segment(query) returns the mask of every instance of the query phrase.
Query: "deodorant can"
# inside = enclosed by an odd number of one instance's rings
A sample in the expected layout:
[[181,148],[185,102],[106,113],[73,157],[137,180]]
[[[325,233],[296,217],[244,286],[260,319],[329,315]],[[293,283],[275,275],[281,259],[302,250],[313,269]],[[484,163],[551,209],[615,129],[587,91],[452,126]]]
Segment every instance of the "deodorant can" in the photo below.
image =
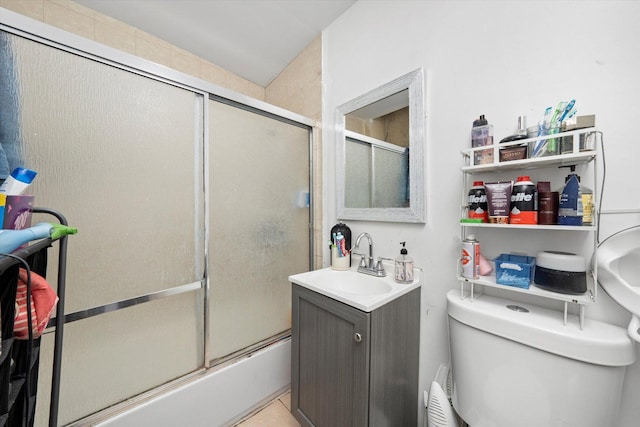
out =
[[511,202],[509,220],[510,224],[538,224],[538,202],[536,186],[534,185],[529,176],[519,176],[513,186],[511,198]]
[[462,243],[461,263],[462,265],[462,276],[471,279],[479,279],[480,245],[473,234],[469,234],[466,239]]
[[472,186],[468,194],[468,218],[473,219],[480,219],[484,222],[488,222],[487,199],[486,192],[483,181],[474,181]]

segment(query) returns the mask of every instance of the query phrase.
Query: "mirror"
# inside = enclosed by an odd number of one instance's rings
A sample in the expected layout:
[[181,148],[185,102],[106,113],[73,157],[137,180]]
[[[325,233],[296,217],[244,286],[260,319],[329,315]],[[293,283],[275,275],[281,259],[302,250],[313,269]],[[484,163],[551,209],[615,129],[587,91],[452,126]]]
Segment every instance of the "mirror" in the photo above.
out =
[[338,107],[336,120],[337,138],[337,195],[338,219],[424,223],[424,131],[425,125],[424,102],[424,74],[422,69],[417,69]]

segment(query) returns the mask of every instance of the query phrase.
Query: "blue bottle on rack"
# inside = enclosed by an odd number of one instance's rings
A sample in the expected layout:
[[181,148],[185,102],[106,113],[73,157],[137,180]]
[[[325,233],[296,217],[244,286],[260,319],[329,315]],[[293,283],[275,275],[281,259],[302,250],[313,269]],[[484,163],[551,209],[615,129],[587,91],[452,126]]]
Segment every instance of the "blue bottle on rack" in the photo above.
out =
[[579,176],[575,172],[575,166],[571,166],[571,172],[566,178],[564,187],[561,193],[558,208],[558,225],[583,226],[583,210]]

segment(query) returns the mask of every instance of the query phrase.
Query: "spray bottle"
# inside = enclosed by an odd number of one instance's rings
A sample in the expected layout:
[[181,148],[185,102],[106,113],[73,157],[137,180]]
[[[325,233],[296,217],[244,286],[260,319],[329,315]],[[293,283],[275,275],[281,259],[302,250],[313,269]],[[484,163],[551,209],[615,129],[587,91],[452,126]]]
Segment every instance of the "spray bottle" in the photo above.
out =
[[565,180],[565,185],[560,193],[560,197],[558,209],[558,225],[583,226],[583,204],[579,177],[575,172],[575,164],[570,166],[571,171]]

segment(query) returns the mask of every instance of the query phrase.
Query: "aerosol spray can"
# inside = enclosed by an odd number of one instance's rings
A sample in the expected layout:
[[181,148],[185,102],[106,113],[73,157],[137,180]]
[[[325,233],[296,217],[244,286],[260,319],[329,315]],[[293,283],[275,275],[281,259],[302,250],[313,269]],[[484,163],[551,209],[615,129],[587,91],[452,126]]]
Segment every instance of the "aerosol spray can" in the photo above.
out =
[[538,196],[535,184],[531,181],[529,176],[518,176],[516,181],[513,186],[510,207],[510,218],[509,222],[512,224],[538,224]]
[[471,279],[479,279],[480,246],[479,241],[475,239],[475,235],[469,234],[466,239],[462,243],[462,252],[461,256],[462,272],[463,277]]

